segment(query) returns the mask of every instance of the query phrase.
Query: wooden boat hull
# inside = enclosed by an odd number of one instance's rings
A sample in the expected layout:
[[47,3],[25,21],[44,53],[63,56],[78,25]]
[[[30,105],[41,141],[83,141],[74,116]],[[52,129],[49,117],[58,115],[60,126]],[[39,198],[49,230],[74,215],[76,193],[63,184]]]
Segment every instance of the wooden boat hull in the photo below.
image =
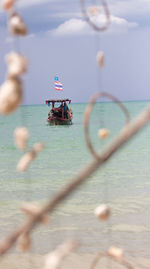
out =
[[47,122],[51,125],[71,125],[72,123],[72,119],[64,119],[55,117],[51,117],[47,119]]

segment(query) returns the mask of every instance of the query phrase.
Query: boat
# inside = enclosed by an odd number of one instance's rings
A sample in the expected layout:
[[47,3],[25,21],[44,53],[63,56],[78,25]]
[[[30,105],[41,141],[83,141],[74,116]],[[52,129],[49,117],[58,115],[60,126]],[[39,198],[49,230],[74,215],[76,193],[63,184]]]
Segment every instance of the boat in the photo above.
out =
[[71,100],[69,99],[49,99],[51,100],[46,100],[45,103],[49,106],[53,105],[48,114],[48,117],[46,121],[51,125],[71,125],[72,123],[73,114],[71,108],[68,107],[67,103],[71,104]]

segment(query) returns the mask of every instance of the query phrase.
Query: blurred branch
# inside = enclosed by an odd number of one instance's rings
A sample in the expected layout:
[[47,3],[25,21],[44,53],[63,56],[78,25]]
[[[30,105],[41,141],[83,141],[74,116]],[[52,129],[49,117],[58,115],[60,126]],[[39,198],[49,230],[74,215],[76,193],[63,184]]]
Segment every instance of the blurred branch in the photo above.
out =
[[30,216],[26,223],[24,224],[15,231],[10,234],[0,245],[0,255],[6,253],[12,246],[16,241],[21,234],[29,234],[34,227],[39,223],[41,219],[47,212],[51,213],[55,208],[83,183],[101,166],[116,152],[130,139],[142,128],[149,122],[150,118],[150,106],[149,106],[134,119],[134,121],[126,125],[112,142],[107,146],[102,151],[99,159],[95,159],[90,162],[77,176],[72,179],[70,183],[63,188],[51,199],[47,203],[36,215]]
[[92,262],[91,267],[90,265],[90,269],[95,269],[96,267],[96,266],[100,260],[100,259],[105,258],[103,257],[109,258],[116,262],[117,263],[121,264],[122,265],[126,268],[129,269],[133,269],[133,266],[128,262],[124,259],[120,260],[118,260],[112,257],[107,253],[98,253]]

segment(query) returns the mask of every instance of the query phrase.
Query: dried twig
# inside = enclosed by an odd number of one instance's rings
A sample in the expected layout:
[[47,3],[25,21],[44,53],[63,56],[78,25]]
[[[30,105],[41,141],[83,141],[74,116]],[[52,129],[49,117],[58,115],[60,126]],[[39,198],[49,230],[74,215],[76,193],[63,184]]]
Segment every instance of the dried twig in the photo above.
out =
[[120,260],[118,260],[114,258],[111,256],[106,252],[107,253],[98,253],[93,260],[91,264],[90,269],[95,269],[96,267],[96,266],[101,259],[105,257],[108,258],[109,258],[116,262],[117,263],[121,264],[122,265],[126,268],[129,269],[133,269],[133,266],[128,262],[124,259]]
[[105,148],[103,150],[101,153],[101,158],[92,160],[75,178],[73,178],[71,182],[57,193],[36,215],[30,217],[25,224],[24,224],[19,228],[15,231],[10,234],[0,245],[0,255],[4,254],[9,249],[10,249],[17,239],[22,233],[27,233],[27,234],[38,224],[41,219],[41,217],[46,214],[45,213],[54,211],[54,209],[74,191],[92,175],[100,166],[101,165],[107,161],[111,156],[132,137],[143,127],[147,124],[150,119],[150,106],[149,106],[135,118],[135,120],[124,127],[117,137]]

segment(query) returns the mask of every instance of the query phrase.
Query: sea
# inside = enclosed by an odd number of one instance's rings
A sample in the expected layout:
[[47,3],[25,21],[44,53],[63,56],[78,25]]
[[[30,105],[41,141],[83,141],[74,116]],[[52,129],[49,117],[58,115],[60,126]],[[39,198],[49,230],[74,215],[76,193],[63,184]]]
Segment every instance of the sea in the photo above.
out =
[[[105,163],[81,186],[61,204],[57,208],[50,216],[50,222],[46,225],[40,225],[35,228],[32,234],[32,242],[31,253],[44,254],[54,249],[60,244],[66,240],[74,238],[79,241],[78,253],[91,254],[105,251],[112,245],[123,249],[126,254],[136,257],[140,256],[146,258],[150,255],[150,165],[150,125],[148,125],[136,135]],[[47,124],[46,120],[49,109],[46,105],[21,106],[18,110],[9,116],[0,116],[0,232],[0,237],[2,240],[23,224],[27,217],[21,210],[22,205],[27,202],[35,203],[42,206],[73,179],[88,164],[94,160],[88,149],[85,141],[83,123],[84,114],[87,104],[83,103],[71,104],[73,113],[73,124],[69,126],[51,126]],[[96,151],[99,152],[117,135],[124,126],[125,122],[125,116],[117,105],[111,102],[103,102],[95,105],[91,114],[89,128],[91,140]],[[24,154],[20,149],[16,148],[13,135],[15,128],[21,126],[27,126],[29,133],[28,150],[32,149],[34,143],[41,142],[45,143],[45,148],[31,164],[26,172],[20,173],[16,170],[17,163]],[[146,100],[137,102],[123,102],[130,114],[131,120],[139,114],[149,104]],[[101,204],[108,204],[112,213],[107,221],[99,221],[94,213],[95,208]],[[108,128],[110,132],[109,136],[104,140],[100,140],[98,136],[98,130],[101,128]],[[11,249],[10,253],[16,253],[16,245]]]

